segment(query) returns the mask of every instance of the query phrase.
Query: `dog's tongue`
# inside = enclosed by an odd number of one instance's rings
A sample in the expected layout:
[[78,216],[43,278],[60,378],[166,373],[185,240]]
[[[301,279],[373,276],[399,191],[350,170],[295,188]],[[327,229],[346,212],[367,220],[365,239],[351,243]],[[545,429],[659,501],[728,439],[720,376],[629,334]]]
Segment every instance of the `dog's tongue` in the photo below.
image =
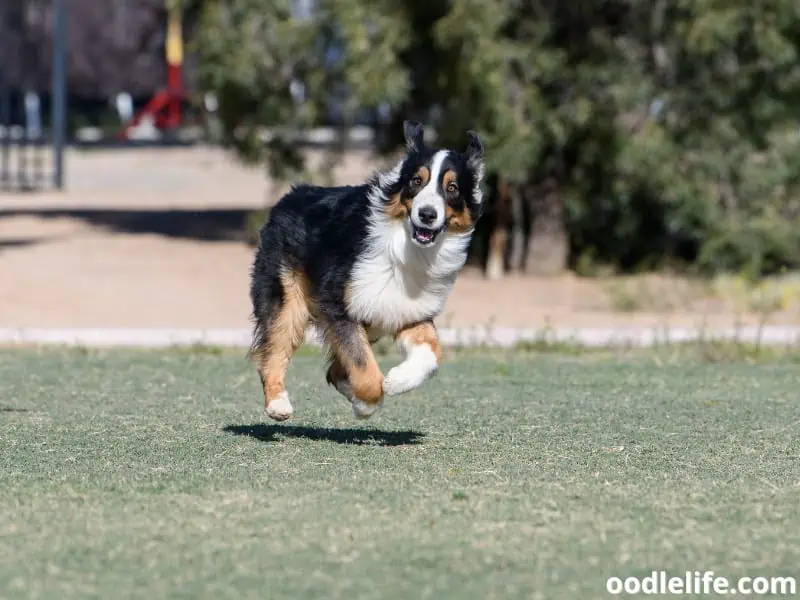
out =
[[422,240],[424,241],[428,241],[432,239],[432,232],[421,230],[420,229],[417,233],[417,237]]

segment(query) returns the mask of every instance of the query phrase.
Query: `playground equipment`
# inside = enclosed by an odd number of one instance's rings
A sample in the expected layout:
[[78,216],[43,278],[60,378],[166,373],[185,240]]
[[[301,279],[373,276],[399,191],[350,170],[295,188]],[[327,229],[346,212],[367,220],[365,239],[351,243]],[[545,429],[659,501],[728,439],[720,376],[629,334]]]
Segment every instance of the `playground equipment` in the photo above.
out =
[[167,11],[166,59],[167,67],[167,87],[157,92],[143,108],[125,123],[117,135],[118,139],[128,139],[131,130],[139,125],[144,118],[148,117],[152,119],[156,127],[163,130],[175,130],[182,124],[182,104],[187,98],[183,85],[182,69],[183,59],[182,10],[180,1],[167,1]]

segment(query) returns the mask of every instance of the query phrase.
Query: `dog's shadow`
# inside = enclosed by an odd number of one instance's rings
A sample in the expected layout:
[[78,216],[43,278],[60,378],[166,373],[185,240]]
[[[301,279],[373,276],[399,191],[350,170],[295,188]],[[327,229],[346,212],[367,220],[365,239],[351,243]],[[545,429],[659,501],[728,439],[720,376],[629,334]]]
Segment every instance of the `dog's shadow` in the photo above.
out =
[[263,442],[279,442],[281,437],[302,438],[315,441],[327,441],[342,444],[388,446],[399,446],[421,444],[425,434],[411,430],[393,431],[387,431],[375,429],[359,429],[349,428],[341,429],[301,426],[265,424],[254,424],[250,425],[227,425],[222,430],[235,435],[245,435]]

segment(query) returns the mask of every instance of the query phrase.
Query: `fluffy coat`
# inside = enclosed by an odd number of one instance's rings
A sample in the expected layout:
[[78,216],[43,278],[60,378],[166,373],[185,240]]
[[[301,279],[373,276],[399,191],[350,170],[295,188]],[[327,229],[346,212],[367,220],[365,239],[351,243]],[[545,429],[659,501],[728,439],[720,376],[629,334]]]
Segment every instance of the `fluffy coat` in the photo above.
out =
[[[469,144],[464,153],[425,146],[422,127],[419,123],[405,122],[406,155],[390,172],[378,173],[362,185],[335,187],[295,185],[272,209],[261,231],[251,275],[251,297],[255,327],[251,352],[264,387],[266,414],[276,420],[285,420],[294,412],[283,380],[290,358],[304,339],[307,326],[312,323],[322,332],[329,356],[326,380],[349,400],[357,417],[366,418],[373,414],[386,396],[397,395],[419,386],[439,368],[442,355],[433,321],[441,312],[457,276],[465,262],[472,233],[482,211],[483,146],[476,133],[468,132]],[[389,335],[394,337],[405,359],[383,377],[370,344]]]

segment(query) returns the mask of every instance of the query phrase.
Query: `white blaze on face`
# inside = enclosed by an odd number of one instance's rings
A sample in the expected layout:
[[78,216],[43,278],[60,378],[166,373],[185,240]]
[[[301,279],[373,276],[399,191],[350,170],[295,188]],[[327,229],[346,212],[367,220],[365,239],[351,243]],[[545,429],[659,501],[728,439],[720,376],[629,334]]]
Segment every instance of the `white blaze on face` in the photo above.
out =
[[441,229],[445,222],[445,199],[439,194],[439,185],[442,175],[442,165],[449,152],[442,149],[434,155],[430,170],[430,178],[427,184],[417,194],[412,201],[411,214],[411,220],[414,226],[427,229],[436,230]]

